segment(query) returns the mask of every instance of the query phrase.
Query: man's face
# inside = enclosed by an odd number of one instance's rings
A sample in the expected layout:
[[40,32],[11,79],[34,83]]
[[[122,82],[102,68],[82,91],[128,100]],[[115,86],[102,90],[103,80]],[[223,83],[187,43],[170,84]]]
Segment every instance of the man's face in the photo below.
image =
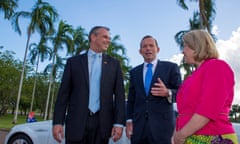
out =
[[140,53],[143,57],[145,62],[149,62],[148,63],[154,60],[157,56],[157,54],[160,50],[160,49],[156,44],[155,40],[152,38],[148,38],[144,39],[141,43],[141,47],[139,51]]
[[111,42],[110,40],[110,36],[109,31],[106,30],[102,28],[103,29],[99,29],[97,32],[97,34],[93,35],[92,38],[92,42],[93,42],[95,47],[94,49],[98,52],[102,52],[106,51],[109,46],[110,42]]

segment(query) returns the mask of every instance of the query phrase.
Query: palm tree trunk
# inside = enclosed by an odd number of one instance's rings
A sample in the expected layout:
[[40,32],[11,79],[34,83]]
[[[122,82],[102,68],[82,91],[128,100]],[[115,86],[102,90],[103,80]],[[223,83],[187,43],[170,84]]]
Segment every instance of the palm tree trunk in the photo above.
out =
[[54,66],[56,54],[56,53],[55,51],[53,58],[52,68],[51,71],[50,76],[50,80],[49,85],[47,98],[45,111],[44,120],[46,120],[48,115],[48,109],[49,101],[51,93],[51,87],[53,80],[53,76]]
[[14,118],[12,123],[16,124],[17,123],[17,119],[19,107],[20,100],[22,87],[24,75],[25,68],[26,64],[26,60],[28,49],[28,47],[30,39],[31,34],[31,30],[29,28],[28,33],[27,41],[25,51],[23,64],[21,76],[20,81],[18,92],[16,107]]
[[199,0],[199,9],[200,13],[201,23],[202,28],[206,28],[210,34],[211,32],[208,20],[206,16],[205,11],[206,11],[204,6],[204,2],[207,2],[204,0]]
[[38,75],[38,71],[39,59],[39,55],[38,55],[36,68],[35,73],[34,86],[33,87],[32,98],[31,102],[30,111],[31,112],[33,108],[33,104],[35,96],[36,84],[37,79]]
[[53,87],[51,99],[51,103],[49,113],[49,119],[52,119],[53,117],[53,105],[55,93],[55,89],[56,83],[53,82]]

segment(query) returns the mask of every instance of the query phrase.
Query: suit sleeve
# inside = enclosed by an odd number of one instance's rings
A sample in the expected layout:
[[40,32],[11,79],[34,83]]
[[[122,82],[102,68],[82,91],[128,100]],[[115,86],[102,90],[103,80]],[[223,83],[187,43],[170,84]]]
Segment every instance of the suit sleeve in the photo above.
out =
[[70,95],[71,87],[71,74],[70,69],[71,65],[69,60],[68,59],[67,64],[66,63],[65,67],[61,83],[58,93],[55,105],[53,119],[53,124],[59,124],[63,125],[65,120],[67,104],[68,104],[68,100]]
[[117,124],[119,124],[124,125],[125,123],[125,93],[123,81],[123,76],[122,71],[120,65],[120,64],[117,60],[116,80],[115,87],[115,117],[114,123]]
[[178,89],[180,86],[182,81],[181,78],[180,70],[177,64],[174,63],[172,66],[172,68],[170,78],[170,82],[169,82],[170,84],[169,89],[171,89],[172,93],[172,102],[176,102],[176,96]]
[[129,119],[133,119],[134,104],[135,96],[135,88],[133,80],[133,71],[130,71],[130,82],[128,94],[127,109],[127,120]]

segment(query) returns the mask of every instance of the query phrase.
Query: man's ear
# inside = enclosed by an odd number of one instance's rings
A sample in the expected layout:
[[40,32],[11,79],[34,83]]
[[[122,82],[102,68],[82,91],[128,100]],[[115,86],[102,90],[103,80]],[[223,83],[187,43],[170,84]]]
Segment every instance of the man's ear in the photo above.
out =
[[142,56],[142,52],[140,47],[139,52]]
[[160,47],[157,47],[157,51],[159,54],[160,50]]
[[96,37],[93,33],[91,36],[91,41],[95,41]]

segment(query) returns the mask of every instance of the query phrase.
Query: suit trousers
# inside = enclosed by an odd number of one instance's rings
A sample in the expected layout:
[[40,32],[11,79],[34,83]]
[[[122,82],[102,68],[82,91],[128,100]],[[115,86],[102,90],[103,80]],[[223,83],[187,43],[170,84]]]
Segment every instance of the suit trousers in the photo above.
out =
[[108,144],[108,139],[103,139],[101,136],[100,130],[99,117],[99,112],[98,112],[94,114],[90,112],[89,113],[88,117],[87,122],[83,136],[83,139],[81,141],[77,142],[67,141],[66,144]]
[[153,144],[153,139],[150,128],[148,119],[148,115],[146,115],[145,118],[145,122],[143,126],[142,135],[140,137],[136,137],[133,135],[131,139],[131,143],[134,144]]
[[161,140],[160,141],[153,137],[153,134],[150,128],[150,125],[148,117],[148,113],[145,113],[145,118],[144,118],[145,120],[144,125],[141,127],[143,127],[141,136],[135,136],[133,133],[131,140],[131,144],[171,144],[171,141],[169,140],[164,139],[163,141],[163,139]]

